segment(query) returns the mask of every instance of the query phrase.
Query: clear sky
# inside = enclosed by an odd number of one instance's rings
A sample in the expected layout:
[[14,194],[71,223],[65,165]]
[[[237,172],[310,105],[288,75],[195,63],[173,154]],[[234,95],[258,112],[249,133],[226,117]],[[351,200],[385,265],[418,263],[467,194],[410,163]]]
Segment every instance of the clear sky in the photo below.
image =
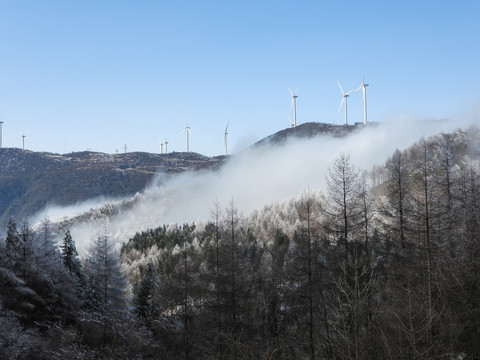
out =
[[[160,152],[159,141],[168,138],[168,151],[184,151],[185,137],[179,134],[185,126],[186,113],[191,129],[190,150],[208,155],[224,154],[223,132],[229,121],[229,149],[235,151],[265,136],[287,127],[291,98],[287,87],[298,88],[297,122],[327,122],[340,124],[344,122],[343,110],[338,113],[341,97],[337,78],[345,90],[359,87],[364,72],[367,84],[368,116],[371,121],[400,121],[405,115],[422,119],[456,118],[480,108],[480,1],[209,1],[31,0],[0,0],[0,119],[3,123],[3,147],[21,147],[21,133],[26,134],[25,143],[27,149],[60,153],[90,149],[110,153],[123,150],[126,143],[128,151]],[[360,90],[348,99],[349,122],[363,121],[362,95]]]

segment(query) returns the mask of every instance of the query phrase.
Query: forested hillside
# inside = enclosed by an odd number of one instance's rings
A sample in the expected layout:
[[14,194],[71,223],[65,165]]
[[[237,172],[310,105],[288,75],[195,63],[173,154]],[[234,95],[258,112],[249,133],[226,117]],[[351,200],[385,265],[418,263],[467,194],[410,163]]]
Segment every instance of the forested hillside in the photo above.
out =
[[153,154],[136,152],[120,154],[107,154],[88,151],[61,155],[48,153],[25,151],[18,149],[0,148],[0,227],[4,227],[12,216],[17,218],[30,217],[49,204],[68,205],[98,197],[124,197],[131,196],[137,192],[142,192],[155,175],[159,173],[170,175],[177,174],[187,170],[194,170],[204,168],[214,169],[222,163],[223,157],[212,158],[194,153],[183,153]]
[[240,214],[233,200],[226,204],[211,203],[211,218],[194,224],[163,225],[137,234],[123,245],[120,255],[114,251],[107,228],[92,245],[87,257],[80,262],[75,247],[75,241],[67,231],[60,250],[52,242],[47,219],[39,232],[33,233],[27,223],[9,222],[7,238],[0,251],[0,303],[2,308],[0,324],[0,351],[9,358],[68,359],[128,359],[135,358],[190,359],[472,359],[480,357],[480,134],[477,127],[420,140],[408,149],[394,152],[385,164],[379,164],[367,172],[357,168],[347,153],[338,156],[328,173],[326,190],[306,189],[302,196],[286,202],[268,205],[249,214]]

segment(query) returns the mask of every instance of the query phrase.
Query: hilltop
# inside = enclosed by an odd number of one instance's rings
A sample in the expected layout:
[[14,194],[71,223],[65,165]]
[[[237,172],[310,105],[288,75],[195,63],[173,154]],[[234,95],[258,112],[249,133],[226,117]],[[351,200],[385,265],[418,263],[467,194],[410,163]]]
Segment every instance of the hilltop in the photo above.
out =
[[[269,136],[257,142],[254,146],[262,146],[268,144],[280,145],[292,137],[301,138],[312,138],[316,136],[326,135],[333,137],[343,137],[355,132],[360,131],[365,128],[364,123],[356,123],[352,125],[348,124],[344,125],[340,125],[325,123],[308,122],[300,124],[295,127],[287,128]],[[366,126],[376,126],[378,123],[368,123]]]

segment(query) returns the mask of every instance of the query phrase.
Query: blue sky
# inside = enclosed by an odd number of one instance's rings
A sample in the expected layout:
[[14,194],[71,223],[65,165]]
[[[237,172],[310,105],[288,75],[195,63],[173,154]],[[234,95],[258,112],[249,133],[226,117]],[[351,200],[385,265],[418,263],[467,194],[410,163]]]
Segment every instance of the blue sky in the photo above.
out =
[[[299,123],[315,121],[343,124],[343,112],[337,113],[341,98],[337,78],[346,91],[359,86],[364,72],[367,84],[368,116],[370,121],[399,121],[406,116],[422,119],[456,119],[479,108],[480,92],[480,21],[480,1],[204,1],[52,1],[0,0],[0,119],[3,123],[3,147],[20,147],[22,131],[27,149],[60,153],[89,150],[112,153],[123,150],[126,143],[129,151],[160,152],[159,142],[167,137],[169,151],[184,151],[186,138],[181,134],[187,113],[191,129],[190,150],[208,155],[224,153],[223,133],[229,121],[229,149],[235,151],[263,137],[289,126],[287,116],[291,99],[287,88],[298,89],[297,118]],[[359,91],[348,99],[349,122],[363,121],[362,97]]]

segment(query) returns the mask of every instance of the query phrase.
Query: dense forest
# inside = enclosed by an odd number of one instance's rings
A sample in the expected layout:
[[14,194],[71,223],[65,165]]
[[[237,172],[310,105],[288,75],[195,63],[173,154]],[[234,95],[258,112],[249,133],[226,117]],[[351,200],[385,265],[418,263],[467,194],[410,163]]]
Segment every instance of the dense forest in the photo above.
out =
[[54,243],[48,218],[36,232],[24,221],[9,220],[6,239],[0,244],[0,354],[7,359],[423,359],[479,359],[480,352],[480,133],[477,127],[422,139],[405,151],[397,151],[382,165],[367,171],[358,169],[347,154],[339,154],[328,171],[326,190],[308,189],[298,198],[265,207],[247,215],[239,213],[233,198],[228,204],[211,203],[211,219],[193,224],[164,225],[137,234],[117,251],[106,228],[92,243],[87,256],[80,260],[73,239],[67,230],[59,247]]

